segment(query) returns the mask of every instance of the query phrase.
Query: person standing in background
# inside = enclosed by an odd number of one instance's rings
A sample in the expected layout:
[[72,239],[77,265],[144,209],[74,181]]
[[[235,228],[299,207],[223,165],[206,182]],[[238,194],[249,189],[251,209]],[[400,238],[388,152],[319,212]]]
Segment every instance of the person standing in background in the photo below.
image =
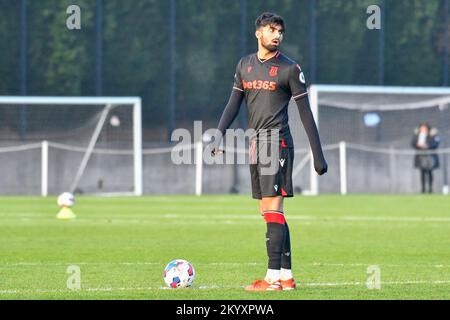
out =
[[[421,173],[421,187],[422,193],[432,193],[433,191],[433,170],[439,168],[439,158],[437,154],[419,152],[421,153],[415,154],[414,163],[415,168],[419,169]],[[434,150],[438,148],[440,140],[437,129],[432,127],[426,123],[422,123],[415,129],[412,144],[413,148],[420,151],[425,151]],[[426,188],[428,183],[428,189]]]

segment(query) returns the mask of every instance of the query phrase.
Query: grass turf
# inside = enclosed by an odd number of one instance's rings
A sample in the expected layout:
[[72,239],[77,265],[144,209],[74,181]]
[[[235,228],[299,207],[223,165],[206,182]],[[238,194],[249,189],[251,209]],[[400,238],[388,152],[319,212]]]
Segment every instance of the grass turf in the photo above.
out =
[[[0,299],[231,299],[450,299],[450,198],[436,195],[426,196],[356,195],[346,196],[322,195],[318,197],[296,197],[285,202],[285,210],[291,233],[294,275],[300,286],[296,291],[253,293],[245,292],[242,287],[266,274],[265,223],[257,211],[257,203],[248,196],[164,196],[129,198],[78,197],[74,210],[78,219],[71,221],[60,221],[54,218],[58,210],[55,198],[11,197],[0,198]],[[194,265],[197,275],[193,288],[176,290],[166,289],[162,277],[162,270],[169,261],[176,258],[188,259]],[[66,288],[69,275],[67,269],[72,264],[81,269],[81,291],[72,291]],[[381,290],[369,290],[365,284],[369,276],[367,270],[373,264],[380,268]]]

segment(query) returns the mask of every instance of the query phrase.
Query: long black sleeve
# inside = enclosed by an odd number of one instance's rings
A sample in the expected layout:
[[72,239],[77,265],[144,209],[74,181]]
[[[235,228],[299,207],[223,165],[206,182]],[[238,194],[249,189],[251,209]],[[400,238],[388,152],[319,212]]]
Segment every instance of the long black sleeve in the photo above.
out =
[[245,94],[241,91],[236,89],[233,89],[228,102],[224,110],[219,123],[216,133],[214,137],[214,142],[215,146],[219,145],[223,136],[224,136],[226,131],[230,126],[233,122],[237,116],[242,102]]
[[301,120],[304,127],[309,140],[310,146],[313,154],[314,162],[314,166],[317,173],[321,175],[327,172],[328,166],[324,157],[323,153],[320,139],[318,131],[310,106],[308,97],[305,96],[295,101],[299,110]]

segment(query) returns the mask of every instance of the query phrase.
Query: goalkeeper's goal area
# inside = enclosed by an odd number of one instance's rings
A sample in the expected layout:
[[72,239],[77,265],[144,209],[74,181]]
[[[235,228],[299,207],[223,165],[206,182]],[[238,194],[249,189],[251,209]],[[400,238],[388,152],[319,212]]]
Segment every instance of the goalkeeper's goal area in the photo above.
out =
[[0,101],[0,162],[2,171],[1,194],[40,194],[44,196],[68,191],[78,193],[124,195],[142,195],[142,144],[141,99],[136,97],[15,97],[1,96]]

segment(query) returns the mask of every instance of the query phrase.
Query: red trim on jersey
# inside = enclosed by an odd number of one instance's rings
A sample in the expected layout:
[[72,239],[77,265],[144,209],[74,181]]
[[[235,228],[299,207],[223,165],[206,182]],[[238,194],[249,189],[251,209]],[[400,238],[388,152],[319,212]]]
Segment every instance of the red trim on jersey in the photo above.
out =
[[284,139],[281,139],[281,147],[283,148],[287,148],[288,146],[286,144]]
[[287,195],[286,191],[282,188],[281,189],[281,195],[284,197],[288,196]]
[[286,221],[283,213],[272,211],[268,212],[265,212],[264,214],[264,218],[267,224],[268,223],[272,223],[285,224]]

